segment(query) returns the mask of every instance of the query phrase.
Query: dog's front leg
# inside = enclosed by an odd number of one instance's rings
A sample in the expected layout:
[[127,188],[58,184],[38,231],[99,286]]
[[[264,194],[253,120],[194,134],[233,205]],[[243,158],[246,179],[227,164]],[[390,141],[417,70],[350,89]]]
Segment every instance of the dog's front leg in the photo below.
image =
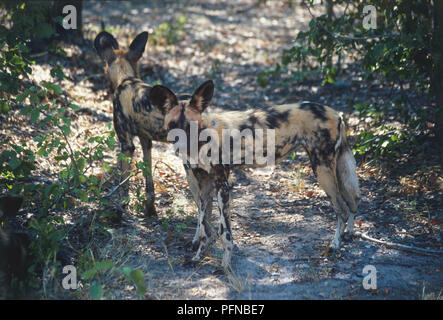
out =
[[195,261],[199,261],[202,255],[208,248],[213,239],[213,231],[208,218],[212,211],[213,184],[207,172],[201,169],[191,169],[185,166],[189,187],[190,185],[191,192],[198,208],[198,221],[195,235],[192,241],[192,247],[197,250],[197,251],[192,260]]
[[124,183],[121,187],[123,191],[121,200],[126,204],[129,193],[129,184],[128,180],[131,174],[130,169],[130,164],[131,164],[135,148],[131,141],[126,141],[121,143],[121,151],[124,155],[126,159],[119,159],[119,169],[121,173],[120,178],[120,183]]
[[231,226],[230,219],[230,202],[231,198],[230,187],[228,179],[229,175],[229,169],[223,167],[219,167],[214,171],[216,171],[215,186],[217,197],[218,206],[220,211],[220,216],[219,233],[221,237],[224,249],[224,253],[222,263],[222,265],[225,269],[229,267],[231,261],[233,246],[233,242]]
[[145,185],[146,190],[147,200],[145,200],[145,215],[149,217],[153,217],[157,216],[155,208],[155,195],[153,179],[152,174],[152,155],[151,157],[152,149],[152,140],[147,138],[140,138],[141,145],[142,145],[144,161],[148,163],[148,171],[145,178],[146,182],[146,187]]
[[[120,179],[119,183],[123,183],[122,187],[121,185],[122,192],[120,192],[120,201],[118,205],[124,208],[128,202],[129,190],[129,183],[128,181],[131,174],[130,169],[130,164],[131,164],[135,148],[133,141],[133,135],[130,128],[129,119],[124,115],[118,96],[114,100],[114,114],[113,118],[114,126],[120,145],[120,149],[126,158],[118,160],[118,165],[120,172]],[[119,215],[117,219],[121,218],[121,210],[119,209],[117,213]]]

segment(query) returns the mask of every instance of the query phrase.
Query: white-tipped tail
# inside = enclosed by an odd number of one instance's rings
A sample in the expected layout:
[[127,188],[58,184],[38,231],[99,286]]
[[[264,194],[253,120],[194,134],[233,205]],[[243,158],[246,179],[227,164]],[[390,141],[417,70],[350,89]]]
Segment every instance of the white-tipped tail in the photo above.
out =
[[337,175],[340,192],[345,200],[350,210],[355,213],[357,209],[361,196],[360,192],[358,179],[356,171],[356,164],[355,159],[347,143],[347,141],[344,128],[342,128],[340,135],[341,140],[341,144],[338,151],[337,166]]

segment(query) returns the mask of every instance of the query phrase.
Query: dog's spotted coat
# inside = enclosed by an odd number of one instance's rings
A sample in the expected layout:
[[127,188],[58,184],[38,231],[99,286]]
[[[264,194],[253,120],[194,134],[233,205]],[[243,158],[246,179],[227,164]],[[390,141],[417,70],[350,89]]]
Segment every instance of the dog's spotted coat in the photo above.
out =
[[[243,111],[225,111],[218,109],[207,109],[213,94],[214,86],[212,81],[207,81],[197,89],[192,96],[179,100],[167,87],[155,86],[151,91],[151,104],[166,112],[164,125],[167,130],[178,128],[185,130],[190,137],[190,121],[197,121],[199,130],[210,128],[218,131],[220,139],[222,129],[275,129],[275,164],[293,152],[301,144],[307,152],[314,172],[320,185],[325,191],[332,203],[337,216],[337,228],[331,246],[338,249],[344,231],[353,233],[354,216],[356,212],[360,197],[355,161],[347,142],[344,124],[339,114],[330,107],[311,102],[275,106],[268,109],[259,109]],[[228,267],[231,261],[233,242],[230,221],[230,202],[231,196],[229,180],[230,171],[237,167],[242,167],[246,165],[200,164],[186,166],[188,181],[199,212],[198,223],[193,243],[198,248],[193,260],[199,260],[213,237],[208,217],[212,210],[212,200],[215,192],[220,213],[219,231],[224,247],[223,266]],[[262,147],[266,155],[266,138]],[[221,140],[217,145],[222,146]]]
[[[159,141],[166,141],[166,132],[163,128],[164,112],[157,107],[151,107],[149,93],[152,87],[137,78],[137,63],[143,54],[148,37],[148,33],[144,32],[138,35],[132,42],[128,51],[120,50],[116,39],[110,34],[104,31],[98,34],[94,42],[95,49],[102,59],[106,62],[105,73],[110,83],[111,89],[114,93],[113,104],[113,118],[114,126],[120,145],[122,154],[132,159],[135,148],[133,141],[134,137],[138,136],[142,146],[144,159],[149,165],[149,171],[146,177],[146,189],[147,199],[145,203],[145,215],[150,216],[156,215],[154,203],[155,199],[154,188],[151,172],[151,159],[152,140]],[[130,174],[129,170],[130,162],[121,160],[118,165],[122,173],[121,181],[125,180]],[[123,187],[125,197],[128,192],[128,182]]]

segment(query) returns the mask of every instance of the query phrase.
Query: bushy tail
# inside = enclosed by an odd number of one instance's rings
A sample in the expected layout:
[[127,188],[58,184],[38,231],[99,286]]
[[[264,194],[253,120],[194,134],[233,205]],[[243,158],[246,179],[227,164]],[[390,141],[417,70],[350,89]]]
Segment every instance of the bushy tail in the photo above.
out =
[[343,121],[341,121],[340,130],[340,145],[336,147],[338,147],[338,154],[337,161],[336,174],[338,181],[340,192],[347,204],[350,210],[355,213],[357,209],[361,196],[359,187],[358,178],[356,172],[356,164],[355,159],[349,147],[347,140],[345,128]]

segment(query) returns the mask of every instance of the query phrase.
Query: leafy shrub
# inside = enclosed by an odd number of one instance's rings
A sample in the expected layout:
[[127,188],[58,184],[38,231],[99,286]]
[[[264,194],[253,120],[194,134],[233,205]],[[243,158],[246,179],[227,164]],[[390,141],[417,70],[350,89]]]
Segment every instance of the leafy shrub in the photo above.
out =
[[[55,83],[43,81],[38,84],[30,84],[26,81],[32,72],[31,65],[35,63],[30,55],[29,44],[32,37],[49,38],[53,33],[49,16],[49,1],[7,1],[0,4],[0,10],[6,10],[5,25],[0,26],[0,108],[6,118],[11,109],[19,109],[22,116],[28,117],[30,125],[38,129],[33,139],[37,146],[35,153],[26,141],[17,143],[9,137],[2,137],[2,147],[0,151],[0,179],[1,193],[18,194],[24,195],[31,217],[28,223],[28,230],[32,239],[31,249],[32,263],[29,272],[33,275],[28,284],[40,288],[50,277],[53,281],[61,272],[62,268],[59,256],[64,247],[68,247],[67,242],[71,226],[66,224],[61,213],[66,210],[85,205],[93,205],[102,217],[106,217],[110,201],[109,185],[119,174],[104,157],[106,153],[114,150],[116,141],[114,132],[109,124],[107,130],[98,135],[92,135],[87,129],[81,139],[85,139],[82,150],[74,150],[71,144],[71,116],[78,108],[75,104],[69,102],[60,86]],[[136,284],[139,295],[143,295],[144,277],[138,270],[130,270],[122,266],[118,270],[125,277]],[[42,159],[51,162],[51,175],[55,180],[43,178],[37,179],[32,174]],[[56,66],[51,69],[51,75],[56,79],[63,79],[63,68]],[[50,52],[57,55],[65,53],[52,42]],[[94,282],[91,297],[99,297],[99,286]],[[92,264],[92,257],[88,256],[82,260],[85,265]],[[138,163],[137,168],[145,173],[147,165]],[[95,174],[91,171],[96,167],[102,168],[102,174]],[[105,219],[93,220],[89,223],[106,223]],[[84,281],[96,281],[95,277],[84,277]],[[102,271],[104,262],[93,267]]]
[[[437,75],[441,70],[442,64],[439,58],[442,54],[441,34],[437,28],[437,20],[443,18],[434,13],[436,9],[429,0],[406,0],[395,3],[381,0],[371,1],[371,5],[375,6],[377,17],[377,28],[366,30],[363,25],[365,1],[352,4],[348,1],[338,0],[333,3],[345,11],[336,15],[326,14],[315,17],[312,13],[313,1],[305,5],[312,16],[308,30],[299,32],[291,48],[283,51],[281,61],[277,66],[263,71],[257,79],[261,86],[267,86],[269,77],[278,74],[285,73],[289,75],[289,81],[299,81],[314,73],[320,74],[323,79],[322,84],[335,82],[344,57],[355,57],[357,65],[361,68],[360,73],[365,80],[382,79],[384,84],[393,88],[398,88],[390,104],[380,102],[369,107],[358,104],[354,105],[354,109],[359,112],[361,117],[366,116],[373,118],[374,125],[360,134],[357,143],[357,151],[362,154],[369,151],[376,156],[396,156],[400,154],[398,150],[410,147],[416,136],[430,133],[428,123],[433,123],[437,135],[441,132],[443,108],[441,99],[437,103],[437,108],[424,108],[408,101],[403,92],[403,85],[407,83],[409,93],[438,96],[443,89]],[[394,130],[393,135],[386,135],[373,139],[375,135],[393,131],[389,126],[390,120],[389,114],[395,114],[395,119],[405,124],[407,133]]]
[[177,19],[174,19],[171,23],[165,22],[160,24],[153,34],[149,39],[153,42],[154,45],[173,45],[184,36],[184,25],[186,22],[186,17],[182,16]]

